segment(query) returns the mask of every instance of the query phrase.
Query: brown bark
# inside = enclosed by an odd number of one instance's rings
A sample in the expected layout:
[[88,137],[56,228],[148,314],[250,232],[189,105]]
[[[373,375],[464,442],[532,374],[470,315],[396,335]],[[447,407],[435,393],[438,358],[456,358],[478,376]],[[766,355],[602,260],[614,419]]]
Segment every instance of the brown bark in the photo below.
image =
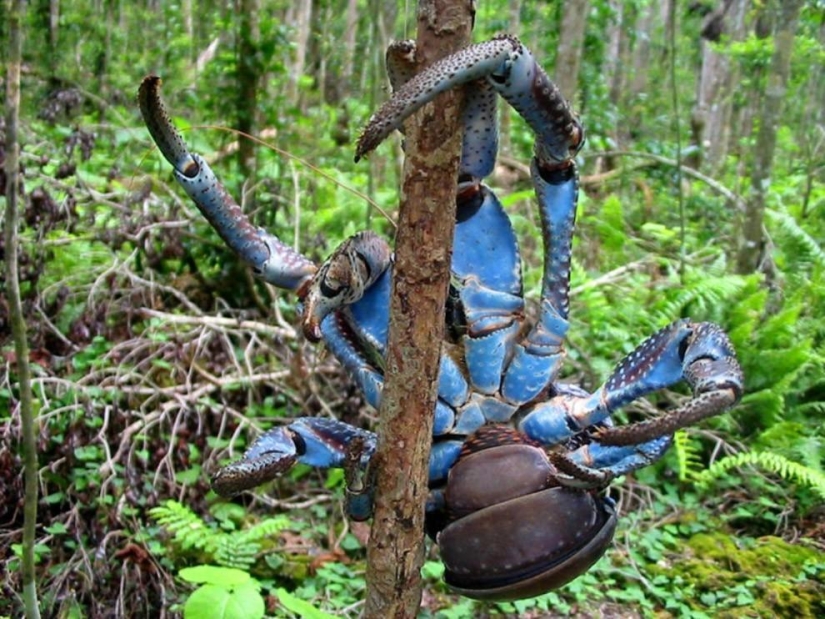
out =
[[803,0],[783,0],[780,5],[774,40],[774,49],[759,117],[759,126],[754,151],[754,156],[751,177],[751,196],[746,205],[743,227],[743,234],[737,258],[737,272],[744,274],[750,273],[760,269],[764,250],[764,219],[766,196],[771,177],[777,130],[790,72],[790,64],[796,28]]
[[731,61],[730,54],[719,50],[714,45],[723,35],[727,37],[728,43],[742,39],[745,33],[745,16],[750,0],[726,0],[706,18],[702,36],[702,65],[697,86],[697,100],[691,115],[693,142],[701,148],[691,162],[692,167],[700,168],[700,156],[704,156],[707,163],[706,170],[713,174],[723,164],[728,151],[733,98],[737,83],[735,66]]
[[[258,54],[260,35],[258,23],[259,0],[238,0],[238,35],[236,48],[237,94],[236,104],[237,116],[236,124],[239,131],[247,136],[254,135],[256,123],[258,92],[261,70]],[[249,178],[253,176],[256,168],[255,145],[253,141],[241,135],[239,139],[238,158],[239,169],[243,178]]]
[[[376,506],[369,547],[367,575],[368,589],[364,616],[368,618],[415,618],[421,599],[421,568],[424,556],[423,536],[424,506],[428,491],[427,473],[444,318],[455,217],[455,198],[461,134],[459,123],[461,92],[449,92],[421,110],[407,125],[405,173],[397,236],[385,385],[380,413],[379,444],[372,465],[376,474]],[[418,19],[418,64],[423,67],[469,43],[472,20],[471,0],[420,0]]]
[[589,0],[568,0],[564,3],[556,61],[555,82],[562,94],[572,102],[578,91],[578,79],[584,41],[585,29],[589,7]]

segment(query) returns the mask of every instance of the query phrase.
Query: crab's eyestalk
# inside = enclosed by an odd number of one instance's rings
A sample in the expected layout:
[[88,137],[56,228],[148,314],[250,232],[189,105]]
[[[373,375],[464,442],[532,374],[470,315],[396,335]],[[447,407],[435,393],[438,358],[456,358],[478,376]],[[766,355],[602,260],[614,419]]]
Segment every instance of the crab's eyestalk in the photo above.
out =
[[357,302],[387,268],[391,261],[392,253],[386,241],[373,232],[365,231],[352,236],[339,246],[331,256],[321,266],[304,293],[303,329],[306,339],[317,343],[321,338],[321,323],[328,314],[339,308]]

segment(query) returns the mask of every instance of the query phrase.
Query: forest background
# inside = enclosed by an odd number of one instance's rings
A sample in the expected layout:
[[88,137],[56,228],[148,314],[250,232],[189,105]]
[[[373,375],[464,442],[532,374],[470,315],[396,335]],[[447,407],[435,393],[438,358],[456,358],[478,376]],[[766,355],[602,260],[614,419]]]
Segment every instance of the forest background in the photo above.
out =
[[[22,199],[18,261],[36,412],[40,488],[35,569],[45,616],[156,616],[185,608],[191,617],[223,599],[276,616],[357,616],[364,596],[364,528],[342,517],[342,475],[299,467],[264,491],[228,503],[209,492],[208,474],[265,428],[305,414],[331,415],[367,427],[375,418],[334,360],[298,338],[294,298],[254,280],[174,185],[139,118],[134,96],[144,74],[162,75],[166,99],[193,150],[203,153],[255,221],[320,260],[348,235],[368,227],[392,236],[392,227],[371,201],[394,217],[402,155],[399,142],[355,166],[351,157],[359,129],[388,94],[382,59],[388,41],[414,36],[414,3],[371,0],[146,2],[37,0],[25,7],[19,140]],[[573,268],[567,379],[592,389],[646,336],[679,316],[718,322],[730,333],[746,376],[746,395],[732,412],[679,433],[663,461],[612,485],[622,515],[614,547],[590,572],[557,592],[514,604],[482,604],[451,595],[439,581],[442,566],[430,551],[422,616],[570,615],[649,616],[821,616],[825,611],[825,188],[825,5],[822,1],[736,0],[677,2],[582,0],[542,3],[484,0],[478,4],[475,41],[506,30],[520,36],[567,95],[587,128]],[[0,617],[19,611],[23,487],[18,365],[11,334],[7,280],[0,282]],[[491,183],[502,197],[522,242],[527,297],[534,308],[540,288],[540,240],[527,170],[533,137],[519,117],[501,106],[502,151]],[[685,397],[676,390],[621,414],[618,421],[640,418]],[[9,67],[9,21],[0,18],[4,81]],[[0,121],[0,160],[5,158],[9,127]],[[1,193],[7,195],[7,169],[0,172]]]

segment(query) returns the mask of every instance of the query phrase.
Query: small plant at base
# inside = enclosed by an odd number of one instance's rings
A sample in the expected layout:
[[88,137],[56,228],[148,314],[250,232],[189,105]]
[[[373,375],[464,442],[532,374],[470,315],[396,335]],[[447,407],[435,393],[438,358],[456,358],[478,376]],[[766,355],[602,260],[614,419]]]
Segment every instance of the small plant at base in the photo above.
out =
[[283,516],[268,518],[247,529],[232,531],[221,530],[206,522],[189,508],[176,501],[169,500],[162,505],[150,510],[150,515],[173,536],[173,540],[183,551],[200,550],[211,560],[221,566],[248,570],[254,563],[261,549],[261,541],[289,526],[290,520]]
[[810,488],[825,500],[825,475],[819,471],[788,459],[781,455],[766,451],[749,451],[726,457],[716,462],[708,469],[697,475],[696,479],[700,487],[706,487],[713,481],[720,478],[732,469],[748,465],[756,466],[776,475],[787,481],[796,483]]
[[260,591],[260,584],[245,571],[233,568],[202,565],[180,570],[179,575],[184,581],[202,585],[189,596],[184,606],[184,619],[257,619],[265,615],[265,603]]

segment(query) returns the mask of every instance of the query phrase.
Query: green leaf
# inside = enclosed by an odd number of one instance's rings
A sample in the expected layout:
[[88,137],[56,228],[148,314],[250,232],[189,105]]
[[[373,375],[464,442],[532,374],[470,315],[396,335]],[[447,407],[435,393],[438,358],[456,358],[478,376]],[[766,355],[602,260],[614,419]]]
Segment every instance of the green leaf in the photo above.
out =
[[177,483],[189,485],[196,483],[199,479],[201,475],[201,468],[198,464],[188,469],[176,472],[175,477]]
[[303,619],[335,619],[333,615],[324,612],[317,609],[308,602],[298,598],[288,592],[282,588],[277,588],[276,593],[282,605],[288,610],[298,615]]
[[184,619],[259,619],[265,615],[265,601],[251,580],[247,583],[240,585],[232,589],[213,584],[206,584],[194,591],[188,599],[184,607]]
[[179,576],[184,580],[191,583],[205,583],[219,585],[227,588],[243,584],[251,580],[250,574],[242,570],[231,568],[208,565],[200,565],[194,567],[184,568],[179,571]]

